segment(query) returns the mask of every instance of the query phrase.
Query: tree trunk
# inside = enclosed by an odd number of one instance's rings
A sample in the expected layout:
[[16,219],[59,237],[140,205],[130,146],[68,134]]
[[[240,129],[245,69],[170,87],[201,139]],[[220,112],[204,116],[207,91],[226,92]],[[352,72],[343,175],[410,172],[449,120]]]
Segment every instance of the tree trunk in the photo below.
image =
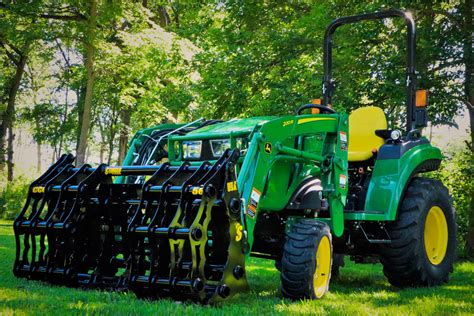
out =
[[62,152],[63,143],[64,139],[64,127],[67,121],[68,109],[69,88],[67,85],[66,87],[65,98],[65,102],[63,115],[63,119],[61,123],[60,129],[61,135],[59,140],[58,151],[58,156],[61,156]]
[[107,164],[111,164],[112,157],[114,149],[114,143],[116,132],[114,127],[112,123],[109,129],[110,134],[109,135],[109,144],[107,159]]
[[123,126],[120,132],[119,142],[119,146],[118,165],[122,164],[126,154],[127,149],[129,132],[130,128],[130,124],[131,116],[130,109],[126,108],[121,111],[121,118]]
[[100,119],[99,119],[97,124],[99,128],[101,139],[99,151],[99,157],[100,163],[101,165],[104,161],[104,158],[105,152],[107,145],[106,137],[104,128]]
[[[464,50],[463,54],[465,67],[465,75],[464,88],[467,102],[465,102],[468,108],[470,119],[470,125],[471,141],[470,146],[471,152],[474,158],[474,86],[473,73],[474,69],[473,46],[473,21],[472,23],[473,0],[465,0],[464,7]],[[471,205],[470,212],[468,215],[468,228],[465,247],[466,256],[469,257],[474,258],[474,190],[471,194]],[[467,181],[474,181],[472,178]]]
[[86,89],[82,119],[81,129],[77,152],[77,163],[80,165],[85,162],[85,157],[89,132],[91,124],[91,113],[94,79],[94,59],[95,49],[94,45],[95,39],[97,12],[97,4],[96,0],[91,0],[90,15],[88,29],[88,37],[86,41],[86,61],[85,65],[87,72],[87,80]]
[[77,96],[77,106],[76,104],[77,109],[77,113],[78,117],[77,116],[78,121],[76,133],[76,152],[78,149],[81,134],[81,130],[83,118],[83,113],[85,96],[86,92],[85,84],[86,83],[82,82],[80,87],[78,88],[76,92]]
[[173,12],[173,18],[176,28],[178,28],[180,27],[179,10],[178,8],[179,4],[177,3],[173,4],[175,5],[171,5],[171,8]]
[[13,156],[14,151],[13,148],[13,143],[15,136],[12,126],[14,124],[11,124],[8,129],[8,133],[7,152],[7,179],[9,182],[13,181],[13,171],[14,167]]
[[38,141],[37,146],[37,172],[38,174],[41,173],[42,165],[42,158],[41,145]]
[[159,6],[158,9],[158,13],[160,21],[160,26],[165,28],[166,27],[170,25],[171,20],[169,15],[165,7],[163,6]]
[[[5,169],[5,153],[7,157],[8,173],[7,179],[12,182],[13,176],[13,142],[14,136],[13,129],[15,116],[15,106],[16,98],[23,74],[27,59],[27,51],[28,45],[27,45],[20,56],[16,68],[15,76],[14,76],[10,87],[8,91],[8,98],[6,111],[2,114],[2,120],[0,128],[0,171]],[[7,137],[8,132],[8,141],[5,147],[5,141]]]

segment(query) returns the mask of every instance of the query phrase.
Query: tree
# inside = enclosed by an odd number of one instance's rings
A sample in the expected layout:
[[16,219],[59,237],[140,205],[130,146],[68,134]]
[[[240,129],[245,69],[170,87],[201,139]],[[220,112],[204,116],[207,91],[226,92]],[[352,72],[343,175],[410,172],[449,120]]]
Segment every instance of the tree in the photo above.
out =
[[91,0],[90,3],[86,41],[86,49],[85,66],[87,73],[87,81],[84,102],[82,113],[82,120],[80,128],[80,135],[77,148],[77,155],[76,159],[78,164],[84,164],[91,119],[91,110],[93,93],[94,77],[94,62],[96,29],[97,25],[97,0]]
[[[34,0],[28,2],[28,5],[12,3],[0,3],[0,50],[9,58],[10,64],[16,69],[12,73],[12,77],[2,82],[3,93],[0,97],[1,103],[7,103],[1,114],[0,139],[0,168],[4,168],[6,153],[8,168],[8,180],[13,180],[13,151],[14,129],[16,113],[16,103],[27,64],[28,57],[32,47],[36,45],[39,40],[44,39],[49,39],[52,34],[60,31],[45,22],[50,20],[59,21],[74,21],[82,19],[82,16],[76,12],[71,6],[65,6],[54,2]],[[5,145],[7,134],[8,132],[8,139]]]
[[[0,104],[5,105],[0,114],[0,170],[4,170],[5,162],[7,163],[7,177],[8,181],[12,181],[13,177],[13,151],[15,111],[17,95],[22,81],[29,53],[29,49],[36,36],[32,18],[19,18],[16,13],[5,10],[0,5],[0,52],[7,57],[8,63],[4,63],[4,66],[15,69],[11,73],[10,77],[5,79],[2,83],[3,88],[0,95]],[[16,30],[23,30],[18,32]]]

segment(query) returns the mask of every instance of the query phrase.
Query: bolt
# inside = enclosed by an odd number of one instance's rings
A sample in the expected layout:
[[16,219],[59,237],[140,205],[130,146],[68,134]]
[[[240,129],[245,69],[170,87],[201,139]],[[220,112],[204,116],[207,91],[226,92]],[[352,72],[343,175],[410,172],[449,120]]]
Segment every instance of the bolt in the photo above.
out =
[[224,285],[219,286],[217,290],[217,293],[223,298],[227,298],[230,294],[230,289],[227,285],[223,284]]
[[192,282],[192,289],[197,292],[199,292],[203,290],[204,288],[204,283],[201,279],[197,278]]
[[217,191],[215,187],[211,184],[210,184],[206,186],[204,192],[205,190],[205,195],[209,198],[214,198],[217,193]]
[[238,265],[233,269],[233,274],[236,279],[240,279],[244,274],[244,270],[242,266]]
[[191,236],[195,241],[199,241],[202,238],[203,234],[202,230],[200,228],[196,228],[192,231]]
[[236,198],[232,198],[229,203],[229,206],[232,212],[237,213],[240,211],[241,203],[240,205],[240,200]]

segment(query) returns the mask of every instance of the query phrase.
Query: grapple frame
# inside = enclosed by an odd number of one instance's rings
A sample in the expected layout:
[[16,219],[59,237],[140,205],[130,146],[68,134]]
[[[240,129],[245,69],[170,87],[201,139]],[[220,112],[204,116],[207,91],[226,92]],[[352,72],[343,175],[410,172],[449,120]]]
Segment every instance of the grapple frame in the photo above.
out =
[[[73,286],[119,289],[129,288],[140,296],[151,297],[172,297],[178,299],[189,299],[205,302],[217,302],[236,292],[244,291],[247,286],[244,259],[240,242],[242,230],[238,192],[233,184],[236,180],[234,164],[238,157],[238,151],[228,151],[212,165],[206,162],[197,167],[185,162],[179,166],[164,164],[157,166],[133,166],[117,168],[101,165],[93,169],[88,165],[77,168],[72,165],[73,157],[69,155],[61,157],[48,171],[31,185],[25,206],[14,223],[17,252],[14,268],[14,275]],[[119,169],[121,175],[152,175],[143,185],[131,184],[114,184],[112,179]]]

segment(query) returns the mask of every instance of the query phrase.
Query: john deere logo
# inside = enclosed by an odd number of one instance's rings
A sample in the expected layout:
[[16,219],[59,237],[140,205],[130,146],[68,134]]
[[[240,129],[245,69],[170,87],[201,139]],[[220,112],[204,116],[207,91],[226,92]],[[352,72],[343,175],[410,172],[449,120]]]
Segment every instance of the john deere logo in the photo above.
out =
[[272,147],[271,143],[267,142],[268,143],[265,143],[264,149],[266,153],[270,154],[272,151]]

